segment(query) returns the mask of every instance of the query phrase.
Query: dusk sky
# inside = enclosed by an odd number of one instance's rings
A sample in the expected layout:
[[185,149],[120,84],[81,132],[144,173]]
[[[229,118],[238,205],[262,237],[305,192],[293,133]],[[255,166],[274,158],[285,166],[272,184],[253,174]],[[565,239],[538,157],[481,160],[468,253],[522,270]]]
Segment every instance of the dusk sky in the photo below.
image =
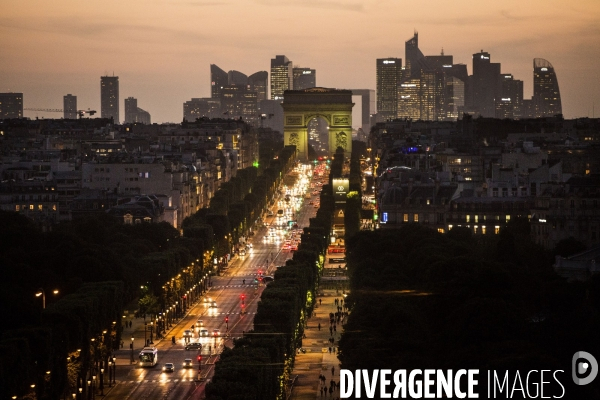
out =
[[[138,98],[138,106],[151,114],[152,122],[180,122],[183,117],[183,103],[193,97],[210,97],[210,64],[214,63],[226,71],[237,70],[248,75],[261,70],[270,71],[270,59],[279,54],[285,55],[297,66],[317,69],[317,86],[345,89],[354,88],[375,89],[376,58],[404,57],[404,42],[419,31],[419,47],[425,55],[445,54],[454,56],[454,62],[466,64],[472,75],[471,56],[483,49],[491,54],[491,61],[502,63],[502,71],[524,81],[524,98],[531,98],[533,81],[533,58],[545,58],[555,67],[562,98],[563,112],[566,118],[591,116],[600,117],[600,0],[419,0],[207,0],[203,1],[133,0],[82,1],[78,0],[0,0],[0,92],[23,92],[25,108],[62,108],[62,97],[69,93],[78,96],[78,108],[100,110],[100,75],[119,75],[121,119],[124,118],[124,99],[130,96]],[[25,111],[25,117],[61,118],[63,114]]]

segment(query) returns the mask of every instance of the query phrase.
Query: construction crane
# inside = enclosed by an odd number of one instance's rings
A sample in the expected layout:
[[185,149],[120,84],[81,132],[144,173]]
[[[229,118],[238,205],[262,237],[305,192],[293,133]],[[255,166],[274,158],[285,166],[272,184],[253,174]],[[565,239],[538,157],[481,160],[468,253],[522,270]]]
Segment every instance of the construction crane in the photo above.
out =
[[[59,112],[63,113],[66,111],[62,109],[55,109],[35,108],[24,108],[23,110],[31,111],[50,112]],[[90,115],[90,116],[94,115],[97,111],[88,109],[86,110],[77,110],[77,114],[80,119],[84,117],[86,113]]]

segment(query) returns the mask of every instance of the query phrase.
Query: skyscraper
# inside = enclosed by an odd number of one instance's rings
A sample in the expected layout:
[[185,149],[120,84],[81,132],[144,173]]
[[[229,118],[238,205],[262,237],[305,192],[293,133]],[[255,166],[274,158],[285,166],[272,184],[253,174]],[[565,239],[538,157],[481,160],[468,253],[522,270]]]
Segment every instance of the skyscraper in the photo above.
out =
[[193,98],[189,101],[187,101],[183,104],[184,120],[192,122],[199,118],[205,117],[212,118],[216,118],[222,116],[220,109],[220,99],[206,98]]
[[260,71],[253,74],[248,77],[248,89],[257,93],[257,101],[267,100],[268,82],[268,71]]
[[405,42],[405,60],[406,66],[405,71],[405,75],[403,78],[407,79],[412,77],[419,76],[421,70],[428,70],[428,65],[425,57],[418,47],[418,34],[419,33],[415,32],[413,37]]
[[402,78],[402,58],[383,58],[377,59],[376,68],[376,87],[377,111],[381,120],[396,119],[398,110],[398,88]]
[[64,118],[67,119],[76,119],[77,117],[77,96],[74,96],[70,94],[68,94],[63,97],[63,106]]
[[559,87],[556,75],[553,66],[547,60],[540,58],[535,58],[533,62],[534,70],[534,81],[533,100],[536,117],[543,117],[554,116],[558,114],[562,114],[562,107]]
[[151,118],[149,113],[141,108],[137,107],[137,99],[133,97],[128,97],[130,98],[125,99],[125,123],[136,123],[151,124]]
[[23,118],[23,93],[0,93],[0,119],[15,118]]
[[228,73],[223,70],[216,65],[211,63],[210,67],[211,75],[211,98],[215,99],[219,99],[220,97],[221,88],[229,83]]
[[248,84],[248,76],[238,71],[234,70],[230,70],[227,74],[228,74],[228,84],[231,85],[240,85],[247,86]]
[[522,117],[523,99],[523,82],[520,80],[515,80],[512,74],[508,73],[503,73],[500,78],[501,82],[501,94],[500,98],[496,100],[496,118],[503,118],[518,119]]
[[500,72],[500,63],[491,63],[491,58],[490,54],[481,50],[480,53],[473,54],[472,102],[472,106],[475,112],[484,117],[495,117],[495,100],[500,98],[501,89]]
[[113,118],[115,124],[120,123],[119,114],[119,85],[118,76],[101,76],[101,118]]
[[308,68],[293,67],[293,90],[301,90],[316,87],[316,70]]
[[284,55],[277,55],[275,58],[271,59],[271,99],[276,100],[283,100],[283,95],[285,91],[293,88],[293,66],[291,61]]
[[248,90],[245,85],[226,85],[221,90],[221,110],[222,114],[226,115],[230,118],[241,118],[248,123],[256,126],[258,119],[258,109],[257,92]]

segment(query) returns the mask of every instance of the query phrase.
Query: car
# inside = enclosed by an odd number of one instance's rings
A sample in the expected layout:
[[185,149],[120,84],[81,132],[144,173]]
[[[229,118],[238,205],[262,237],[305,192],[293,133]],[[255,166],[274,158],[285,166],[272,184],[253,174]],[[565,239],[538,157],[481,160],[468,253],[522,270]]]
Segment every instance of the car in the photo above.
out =
[[199,327],[205,326],[204,325],[203,321],[202,319],[198,319],[196,322],[196,326]]
[[242,256],[246,256],[246,250],[244,249],[240,249],[239,251],[239,255]]
[[212,301],[209,306],[209,308],[217,308],[217,304],[216,301]]
[[219,337],[220,335],[220,330],[218,329],[214,329],[213,332],[213,336],[215,337]]
[[199,335],[202,337],[204,337],[208,336],[208,330],[205,328],[201,328],[199,331]]
[[167,363],[162,367],[163,372],[174,372],[175,368],[173,363]]
[[270,210],[267,212],[267,216],[272,217],[274,215],[273,211]]
[[274,277],[272,276],[265,276],[263,277],[262,278],[263,282],[270,282],[274,280]]
[[193,366],[193,360],[188,358],[184,360],[183,364],[183,368],[192,368]]
[[193,343],[189,343],[185,346],[185,350],[197,350],[202,348],[202,344],[198,342],[191,342]]
[[193,331],[191,330],[184,330],[183,336],[186,337],[192,337],[193,335]]

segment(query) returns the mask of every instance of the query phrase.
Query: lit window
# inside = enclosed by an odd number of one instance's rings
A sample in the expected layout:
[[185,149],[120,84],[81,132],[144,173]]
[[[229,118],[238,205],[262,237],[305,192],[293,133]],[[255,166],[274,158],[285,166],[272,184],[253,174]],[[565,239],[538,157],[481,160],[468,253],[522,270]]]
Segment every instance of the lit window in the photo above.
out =
[[442,228],[438,228],[438,232],[443,234],[444,233],[444,229]]
[[506,215],[506,222],[508,223],[510,220],[510,215]]
[[453,225],[449,224],[448,226],[448,230],[451,230],[453,227]]
[[429,205],[430,205],[430,199],[427,199],[426,204]]
[[418,214],[414,214],[413,219],[414,222],[418,222],[419,220]]
[[476,225],[474,225],[474,234],[477,234],[478,226]]
[[482,228],[482,234],[485,235],[486,233],[486,226],[484,225],[480,228]]
[[478,223],[478,215],[475,215],[474,218],[474,222],[477,223]]
[[408,222],[409,220],[408,214],[403,214],[403,222]]
[[34,210],[34,206],[32,203],[29,207],[30,210]]
[[466,215],[466,222],[469,223],[470,221],[470,215]]
[[41,211],[43,209],[43,205],[39,204],[38,206],[38,210]]
[[15,205],[15,211],[20,211],[20,205]]
[[57,210],[57,207],[55,203],[52,207],[52,210],[55,211]]
[[499,233],[500,228],[501,227],[496,225],[494,229],[494,233],[497,234]]

